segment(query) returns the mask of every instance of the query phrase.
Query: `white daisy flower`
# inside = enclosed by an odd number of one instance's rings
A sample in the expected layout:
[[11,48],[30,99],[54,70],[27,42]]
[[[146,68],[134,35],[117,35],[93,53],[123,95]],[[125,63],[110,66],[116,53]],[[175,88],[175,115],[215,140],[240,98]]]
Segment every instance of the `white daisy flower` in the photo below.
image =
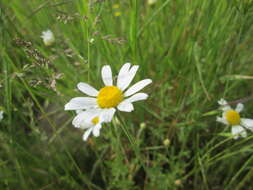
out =
[[132,68],[130,63],[125,63],[121,68],[119,72],[116,85],[113,85],[113,81],[111,68],[109,65],[103,66],[101,74],[105,87],[101,88],[99,91],[94,88],[86,83],[80,82],[77,86],[80,91],[92,97],[77,97],[70,100],[65,106],[65,110],[82,110],[95,109],[99,112],[104,111],[102,112],[114,113],[116,108],[121,111],[130,112],[134,110],[133,104],[131,103],[138,101],[147,99],[148,95],[145,93],[136,93],[152,82],[152,79],[145,79],[138,82],[129,88],[128,87],[135,75],[139,67],[138,65],[133,65]]
[[[90,135],[91,133],[96,137],[98,137],[100,134],[100,130],[102,127],[102,123],[110,122],[112,119],[114,113],[110,113],[106,111],[101,111],[94,109],[90,109],[90,110],[79,112],[75,118],[73,119],[72,124],[77,128],[86,129],[86,130],[83,136],[83,140],[86,141]],[[116,110],[111,110],[111,112],[114,112]]]
[[4,113],[1,109],[0,111],[0,122],[3,118],[3,113]]
[[41,37],[42,38],[44,43],[46,46],[50,46],[55,42],[55,38],[53,32],[50,30],[46,30],[48,31],[43,31]]
[[228,104],[226,100],[222,99],[218,101],[218,102],[221,107],[221,109],[223,112],[222,117],[217,117],[216,121],[222,123],[226,125],[230,125],[232,127],[231,132],[234,137],[234,139],[238,139],[240,135],[242,137],[247,137],[247,133],[246,129],[253,131],[253,119],[241,118],[240,113],[243,110],[244,106],[243,104],[239,103],[237,105],[235,109],[232,109]]

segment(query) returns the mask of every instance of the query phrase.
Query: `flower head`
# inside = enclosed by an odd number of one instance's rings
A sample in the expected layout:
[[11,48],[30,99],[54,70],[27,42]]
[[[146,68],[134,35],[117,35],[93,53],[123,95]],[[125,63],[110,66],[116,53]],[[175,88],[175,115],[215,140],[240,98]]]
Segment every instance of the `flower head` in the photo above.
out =
[[[103,82],[104,82],[105,86],[98,90],[86,83],[80,82],[77,86],[80,91],[87,95],[92,97],[80,97],[72,98],[65,106],[65,110],[73,110],[77,111],[77,115],[73,122],[73,126],[79,127],[86,123],[84,119],[75,119],[80,117],[80,114],[84,114],[87,118],[86,114],[92,112],[94,117],[89,117],[90,126],[94,127],[94,123],[92,124],[92,120],[99,115],[99,120],[98,124],[102,124],[104,122],[109,122],[111,121],[116,110],[116,108],[121,111],[130,112],[134,110],[133,103],[134,102],[147,99],[148,95],[145,93],[136,93],[152,82],[152,79],[145,79],[138,82],[129,88],[128,87],[132,81],[139,67],[138,65],[132,65],[129,63],[125,63],[121,68],[118,75],[116,85],[113,84],[113,80],[111,68],[109,65],[103,66],[101,73]],[[85,109],[87,111],[81,111]]]
[[231,108],[231,107],[227,102],[226,100],[222,99],[218,101],[218,103],[221,107],[220,108],[223,112],[222,117],[217,117],[216,121],[224,124],[232,126],[231,132],[234,137],[234,139],[236,139],[240,136],[242,137],[246,137],[247,136],[247,132],[246,129],[253,131],[253,119],[241,118],[240,113],[243,109],[244,108],[243,104],[239,103],[237,105],[235,109]]
[[108,112],[95,109],[90,109],[92,110],[83,111],[79,111],[79,112],[75,118],[73,119],[72,124],[77,128],[86,129],[86,130],[83,136],[83,140],[86,141],[90,135],[91,133],[96,137],[98,137],[100,134],[100,129],[102,128],[102,124],[111,121],[114,114],[114,110],[111,110],[111,112]]
[[134,110],[133,104],[131,103],[138,101],[147,99],[148,95],[145,93],[136,93],[145,87],[153,81],[150,79],[145,79],[138,82],[129,88],[128,87],[132,81],[139,67],[140,66],[134,65],[131,67],[131,63],[125,63],[121,68],[118,75],[117,84],[113,86],[113,81],[111,68],[109,65],[103,66],[101,74],[102,74],[102,78],[105,85],[98,91],[94,88],[88,84],[81,82],[77,85],[78,89],[82,92],[92,97],[77,97],[70,100],[65,106],[65,110],[82,110],[98,108],[98,109],[113,110],[116,108],[121,111],[130,112]]
[[41,37],[42,38],[44,43],[46,46],[50,46],[55,42],[55,38],[54,35],[51,30],[46,30],[48,31],[43,31]]

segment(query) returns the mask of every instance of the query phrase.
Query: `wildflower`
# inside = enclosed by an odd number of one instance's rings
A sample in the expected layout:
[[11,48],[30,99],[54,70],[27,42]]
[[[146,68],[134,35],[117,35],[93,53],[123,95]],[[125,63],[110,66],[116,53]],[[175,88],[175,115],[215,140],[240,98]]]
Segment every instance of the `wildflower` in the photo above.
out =
[[95,40],[96,39],[92,38],[88,41],[92,44],[93,44]]
[[55,42],[55,38],[54,35],[51,30],[46,30],[48,31],[43,31],[41,37],[42,38],[44,43],[46,46],[50,46]]
[[3,113],[4,113],[1,109],[0,111],[0,122],[3,118]]
[[234,139],[238,139],[239,137],[239,136],[244,137],[248,136],[247,135],[246,129],[253,131],[253,119],[241,118],[240,113],[243,110],[244,106],[243,104],[239,103],[237,105],[235,109],[232,109],[228,104],[226,100],[222,99],[219,101],[218,102],[221,107],[222,112],[223,111],[222,117],[217,117],[216,121],[224,124],[232,126],[231,132],[234,137]]
[[142,130],[146,128],[146,123],[144,122],[143,121],[140,125],[140,127]]
[[[95,109],[90,109],[92,110],[82,111],[78,111],[78,112],[77,116],[73,119],[72,124],[77,128],[86,129],[86,130],[83,136],[83,140],[86,141],[90,135],[91,133],[96,137],[98,137],[100,134],[100,130],[102,127],[102,123],[110,122],[114,113],[105,112],[101,112]],[[114,111],[112,110],[111,110],[112,112]]]
[[103,66],[101,74],[102,74],[102,78],[105,86],[98,91],[87,83],[80,82],[77,86],[80,91],[92,97],[77,97],[70,100],[65,106],[65,110],[82,110],[95,109],[99,112],[101,112],[113,115],[116,110],[116,106],[118,110],[126,112],[130,112],[134,110],[133,104],[131,103],[138,101],[147,99],[148,95],[145,93],[136,93],[152,82],[152,79],[145,79],[138,82],[129,88],[128,87],[132,81],[139,67],[137,64],[131,67],[131,63],[126,63],[120,69],[117,81],[117,86],[113,85],[113,81],[111,68],[109,65]]
[[156,0],[148,0],[147,3],[148,1],[148,5],[153,5],[158,1]]
[[163,141],[164,146],[169,146],[170,144],[170,140],[168,138]]

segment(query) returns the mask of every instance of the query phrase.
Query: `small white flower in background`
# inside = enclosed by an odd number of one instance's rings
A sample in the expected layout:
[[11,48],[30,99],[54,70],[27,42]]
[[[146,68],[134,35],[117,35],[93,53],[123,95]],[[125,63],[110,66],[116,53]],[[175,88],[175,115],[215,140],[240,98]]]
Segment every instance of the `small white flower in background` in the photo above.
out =
[[102,127],[102,123],[110,122],[112,119],[114,113],[110,113],[101,111],[94,109],[90,109],[92,110],[83,111],[79,111],[79,112],[75,118],[73,119],[72,124],[77,128],[86,129],[86,130],[83,136],[83,140],[86,141],[90,135],[91,133],[96,137],[98,137],[100,134],[100,130]]
[[[76,110],[80,115],[80,110],[93,110],[96,114],[101,116],[101,123],[111,121],[116,110],[115,108],[121,111],[130,112],[134,110],[133,103],[134,102],[147,99],[148,95],[145,93],[136,93],[151,83],[153,81],[150,79],[145,79],[138,82],[129,88],[128,87],[132,81],[139,67],[138,65],[133,65],[132,68],[130,63],[125,63],[121,68],[118,75],[117,82],[117,86],[113,85],[113,80],[111,68],[109,65],[103,66],[101,73],[103,81],[105,86],[98,91],[87,83],[80,82],[77,86],[80,91],[92,97],[77,97],[70,100],[65,106],[65,110]],[[106,116],[106,120],[102,119]],[[79,126],[81,126],[81,122],[79,122]],[[77,127],[77,124],[72,123]]]
[[0,122],[3,118],[3,113],[4,113],[1,109],[0,111]]
[[95,40],[96,39],[92,38],[88,41],[92,44],[93,44]]
[[51,30],[46,30],[48,31],[43,31],[41,37],[42,38],[44,43],[46,46],[50,46],[55,42],[55,38],[54,35]]
[[234,137],[234,139],[238,139],[240,135],[242,137],[247,137],[247,133],[246,129],[253,131],[253,119],[241,118],[240,113],[243,109],[244,108],[243,104],[239,103],[237,105],[235,109],[232,109],[228,104],[226,100],[222,99],[218,101],[218,103],[221,107],[222,112],[223,110],[222,117],[217,117],[216,121],[222,123],[226,125],[230,125],[232,127],[231,132]]
[[156,0],[148,0],[147,3],[148,1],[148,5],[152,5],[156,3],[158,1]]

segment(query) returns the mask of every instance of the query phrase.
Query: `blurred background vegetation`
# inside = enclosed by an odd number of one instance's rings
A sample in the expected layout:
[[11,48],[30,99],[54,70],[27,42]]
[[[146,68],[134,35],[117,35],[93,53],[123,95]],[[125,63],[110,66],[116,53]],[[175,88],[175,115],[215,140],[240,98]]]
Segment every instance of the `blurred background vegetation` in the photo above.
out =
[[[253,0],[157,0],[152,6],[145,0],[33,0],[28,1],[12,0],[0,0],[0,105],[5,114],[0,124],[0,189],[45,190],[50,189],[129,190],[205,189],[209,190],[230,189],[253,189],[253,154],[252,136],[235,141],[229,135],[230,128],[216,123],[217,108],[217,100],[223,97],[230,101],[240,99],[252,95],[253,53]],[[141,65],[135,79],[151,78],[154,82],[144,90],[151,96],[146,102],[135,103],[135,112],[118,114],[113,123],[104,125],[99,138],[91,137],[87,143],[82,141],[82,132],[70,125],[75,113],[64,112],[64,104],[74,97],[83,95],[75,89],[78,82],[88,82],[98,88],[103,84],[100,75],[101,67],[106,64],[112,65],[114,76],[125,62]],[[48,29],[54,33],[56,41],[52,46],[44,46],[40,33]],[[244,116],[253,118],[253,102],[248,100]],[[126,127],[134,143],[130,143],[121,126]]]

